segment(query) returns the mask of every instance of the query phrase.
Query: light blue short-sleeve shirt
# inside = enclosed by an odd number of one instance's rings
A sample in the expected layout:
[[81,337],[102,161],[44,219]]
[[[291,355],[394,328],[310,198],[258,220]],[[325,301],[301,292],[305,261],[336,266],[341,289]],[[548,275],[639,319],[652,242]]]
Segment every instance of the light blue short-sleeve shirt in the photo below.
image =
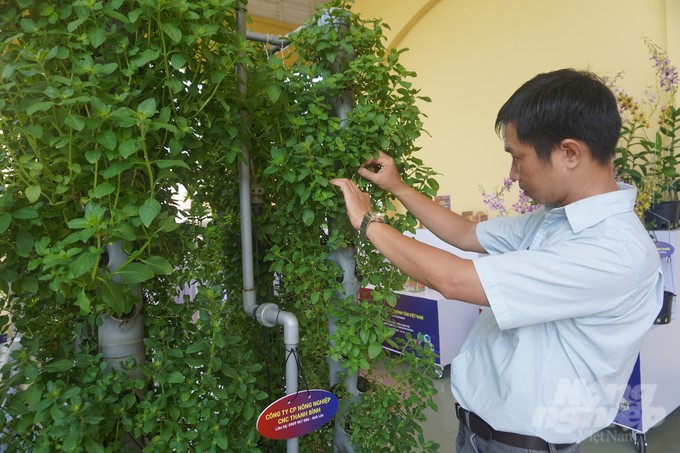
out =
[[492,219],[477,226],[477,237],[489,255],[475,259],[474,264],[490,304],[481,314],[451,366],[452,390],[456,399],[463,407],[476,413],[497,430],[537,436],[554,443],[578,442],[606,427],[613,421],[638,354],[641,342],[660,310],[663,296],[663,281],[659,256],[654,243],[633,211],[636,188],[619,183],[619,190],[587,198],[563,207],[540,210],[520,216]]

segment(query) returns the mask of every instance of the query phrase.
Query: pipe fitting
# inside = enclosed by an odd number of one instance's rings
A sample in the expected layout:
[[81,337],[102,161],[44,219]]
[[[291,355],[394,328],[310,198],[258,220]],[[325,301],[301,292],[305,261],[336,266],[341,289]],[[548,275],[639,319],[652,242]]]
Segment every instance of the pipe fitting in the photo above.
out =
[[277,305],[273,303],[264,303],[256,307],[255,314],[256,320],[262,325],[266,327],[274,327],[277,323],[279,314],[281,311]]

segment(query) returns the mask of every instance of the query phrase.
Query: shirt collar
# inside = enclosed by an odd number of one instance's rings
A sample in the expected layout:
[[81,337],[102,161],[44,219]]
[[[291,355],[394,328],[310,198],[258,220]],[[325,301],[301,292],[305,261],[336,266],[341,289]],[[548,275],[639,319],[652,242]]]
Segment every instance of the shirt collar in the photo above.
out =
[[611,216],[622,213],[634,210],[637,191],[637,187],[624,183],[617,183],[619,190],[589,197],[570,204],[562,208],[554,208],[549,211],[554,211],[563,210],[573,231],[577,233],[594,225]]

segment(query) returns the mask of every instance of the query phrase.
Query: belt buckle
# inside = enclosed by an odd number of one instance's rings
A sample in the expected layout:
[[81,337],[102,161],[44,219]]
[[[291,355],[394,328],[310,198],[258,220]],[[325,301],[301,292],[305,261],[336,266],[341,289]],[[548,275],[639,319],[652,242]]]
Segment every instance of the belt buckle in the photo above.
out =
[[465,422],[465,411],[460,404],[456,403],[455,404],[455,410],[456,416],[459,421]]

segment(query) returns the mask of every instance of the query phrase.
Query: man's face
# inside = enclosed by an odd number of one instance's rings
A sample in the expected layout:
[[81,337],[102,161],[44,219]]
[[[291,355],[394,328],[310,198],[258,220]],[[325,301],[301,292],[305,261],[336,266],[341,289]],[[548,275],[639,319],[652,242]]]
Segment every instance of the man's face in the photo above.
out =
[[505,149],[512,157],[512,162],[509,176],[513,181],[517,181],[521,189],[535,202],[541,204],[559,204],[559,179],[556,170],[550,162],[546,162],[539,159],[533,146],[518,141],[515,125],[509,122],[504,128],[503,138]]

